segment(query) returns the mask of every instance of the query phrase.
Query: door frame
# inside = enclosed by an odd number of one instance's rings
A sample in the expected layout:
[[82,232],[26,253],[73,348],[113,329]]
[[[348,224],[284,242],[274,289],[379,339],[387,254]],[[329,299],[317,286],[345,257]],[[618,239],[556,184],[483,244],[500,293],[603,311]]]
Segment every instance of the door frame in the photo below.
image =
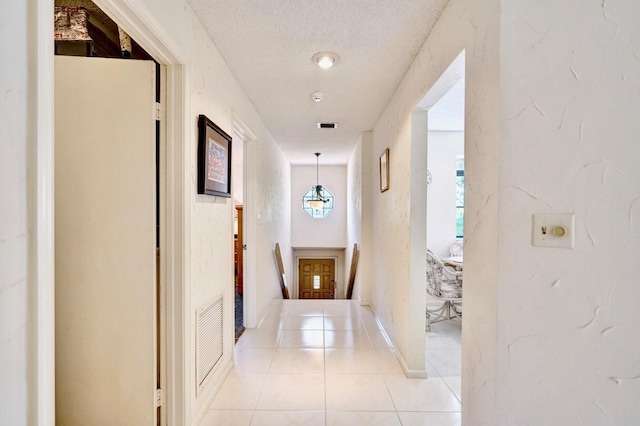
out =
[[336,282],[336,290],[334,294],[335,298],[331,300],[345,299],[344,292],[345,284],[340,282],[339,277],[344,275],[344,267],[345,263],[344,258],[344,249],[306,249],[294,248],[295,271],[292,288],[290,288],[290,297],[293,299],[299,299],[299,275],[300,259],[333,259],[335,263],[334,279]]
[[184,425],[191,417],[190,404],[183,403],[188,399],[188,381],[187,366],[189,345],[186,318],[186,307],[190,306],[189,285],[189,264],[183,260],[189,258],[190,237],[187,231],[190,219],[186,208],[187,184],[185,177],[185,142],[191,135],[186,113],[189,103],[189,76],[186,61],[181,58],[178,47],[166,32],[158,26],[152,16],[139,2],[130,0],[95,0],[96,5],[127,31],[155,60],[166,67],[166,103],[165,107],[166,155],[166,169],[164,194],[166,208],[161,217],[161,239],[160,244],[162,256],[161,275],[164,279],[166,307],[165,317],[166,331],[163,350],[166,355],[163,396],[165,408],[164,424]]
[[256,259],[257,254],[256,247],[257,223],[252,218],[258,217],[256,202],[256,178],[255,163],[257,138],[235,110],[232,111],[233,129],[234,134],[241,135],[243,147],[243,243],[246,247],[243,254],[243,323],[245,328],[257,328],[257,308]]
[[313,300],[337,300],[338,298],[339,290],[337,276],[338,278],[338,267],[339,263],[338,256],[326,256],[304,255],[296,256],[297,271],[295,279],[295,298],[300,299],[299,291],[300,281],[300,264],[302,260],[334,260],[334,273],[333,280],[335,284],[334,289],[334,299],[310,299]]
[[427,247],[427,173],[428,151],[428,111],[461,79],[465,79],[465,53],[463,49],[457,56],[418,103],[411,113],[411,140],[410,144],[411,160],[410,192],[411,210],[409,219],[410,223],[409,260],[409,316],[410,320],[406,330],[409,337],[409,344],[406,350],[406,354],[401,363],[407,377],[412,378],[421,378],[427,376],[426,359],[424,348],[426,337],[425,333],[427,300],[425,296],[425,281],[426,262],[425,251]]
[[[166,343],[167,351],[167,391],[165,397],[168,424],[183,425],[190,416],[190,407],[184,404],[186,392],[186,349],[185,308],[189,301],[188,267],[184,260],[188,255],[189,240],[186,232],[189,220],[185,210],[184,142],[190,135],[185,114],[189,99],[187,61],[180,58],[178,47],[140,4],[131,7],[128,0],[96,0],[96,4],[120,24],[160,63],[167,68],[167,103],[166,107],[167,151],[166,197],[167,205],[165,228],[166,266],[164,273],[167,285],[167,334]],[[30,78],[36,90],[27,108],[33,112],[33,145],[29,152],[29,162],[35,166],[28,175],[34,186],[29,196],[36,212],[29,220],[35,232],[30,241],[34,254],[34,260],[29,267],[34,282],[35,292],[32,303],[36,315],[33,337],[35,347],[34,374],[29,380],[33,387],[29,399],[35,402],[28,415],[36,424],[55,424],[55,380],[54,246],[54,128],[54,51],[50,36],[53,32],[52,0],[35,0],[34,7],[28,12],[35,22],[33,48],[35,74]]]
[[36,312],[31,340],[35,347],[29,352],[33,359],[28,361],[29,368],[36,372],[28,378],[31,389],[27,400],[34,403],[28,410],[29,420],[35,424],[51,425],[55,424],[55,335],[54,208],[54,76],[54,46],[50,39],[54,30],[51,15],[53,0],[35,0],[33,7],[28,13],[35,22],[33,26],[33,41],[26,43],[32,50],[35,74],[29,81],[35,86],[35,96],[31,96],[26,110],[34,113],[34,121],[29,124],[29,128],[35,127],[34,134],[28,136],[33,145],[28,152],[28,164],[33,166],[28,177],[34,188],[28,192],[29,201],[34,204],[35,212],[28,220],[31,228],[36,231],[29,238],[29,245],[35,259],[28,267],[35,293],[29,303]]

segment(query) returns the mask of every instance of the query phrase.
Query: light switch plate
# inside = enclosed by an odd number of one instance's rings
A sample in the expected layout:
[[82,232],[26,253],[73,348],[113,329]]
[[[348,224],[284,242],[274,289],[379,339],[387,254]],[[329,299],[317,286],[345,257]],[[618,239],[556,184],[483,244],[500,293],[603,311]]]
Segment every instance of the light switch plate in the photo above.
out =
[[574,248],[575,244],[575,218],[573,213],[567,214],[534,214],[532,218],[532,245],[541,247]]

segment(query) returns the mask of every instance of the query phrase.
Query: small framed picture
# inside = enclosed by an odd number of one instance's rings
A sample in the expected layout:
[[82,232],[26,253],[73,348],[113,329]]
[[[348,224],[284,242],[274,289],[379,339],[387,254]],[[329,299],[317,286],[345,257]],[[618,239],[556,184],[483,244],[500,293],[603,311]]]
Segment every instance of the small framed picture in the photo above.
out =
[[232,138],[219,127],[204,115],[199,115],[198,124],[198,194],[205,194],[224,197],[231,197],[231,159]]
[[380,156],[379,160],[380,182],[380,192],[386,192],[389,188],[389,150],[387,147]]

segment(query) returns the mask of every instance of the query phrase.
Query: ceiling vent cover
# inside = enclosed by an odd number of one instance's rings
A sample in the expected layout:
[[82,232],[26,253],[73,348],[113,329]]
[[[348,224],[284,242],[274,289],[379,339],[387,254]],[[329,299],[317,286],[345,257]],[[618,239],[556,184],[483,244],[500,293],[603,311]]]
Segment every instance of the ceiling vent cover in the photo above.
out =
[[338,127],[338,123],[334,123],[317,123],[317,127],[320,129],[334,129]]

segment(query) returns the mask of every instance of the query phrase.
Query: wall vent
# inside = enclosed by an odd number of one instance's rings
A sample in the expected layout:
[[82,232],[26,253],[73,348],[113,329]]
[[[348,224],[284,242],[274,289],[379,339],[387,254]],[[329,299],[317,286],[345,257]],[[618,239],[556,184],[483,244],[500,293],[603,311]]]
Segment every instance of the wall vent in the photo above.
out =
[[223,356],[223,294],[211,302],[197,309],[196,318],[196,373],[197,395],[204,389]]
[[320,129],[334,129],[338,127],[338,123],[334,122],[332,123],[317,123],[317,127]]

